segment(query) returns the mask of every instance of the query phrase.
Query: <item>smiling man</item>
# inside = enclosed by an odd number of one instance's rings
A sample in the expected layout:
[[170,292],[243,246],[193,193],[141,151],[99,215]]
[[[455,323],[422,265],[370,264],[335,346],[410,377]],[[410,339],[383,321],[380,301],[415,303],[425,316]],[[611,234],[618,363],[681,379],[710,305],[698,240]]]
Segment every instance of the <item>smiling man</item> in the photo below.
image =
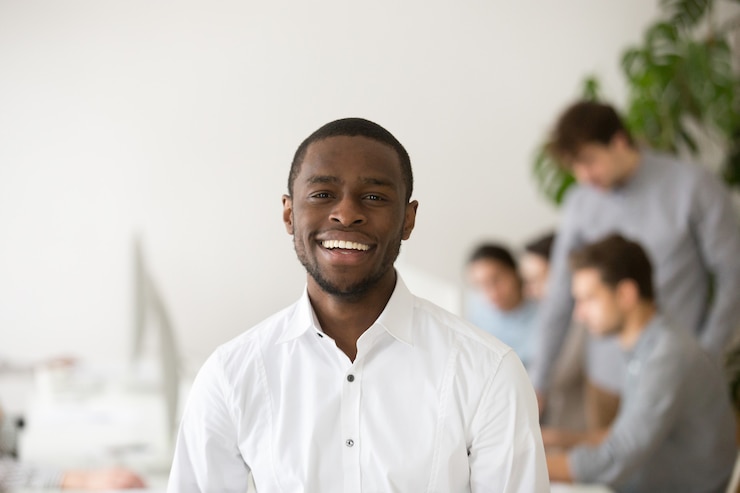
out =
[[245,492],[250,470],[258,492],[367,492],[537,492],[549,490],[534,393],[523,366],[512,350],[491,336],[437,306],[410,293],[393,266],[403,241],[409,238],[414,226],[418,203],[411,200],[413,181],[409,156],[401,144],[385,129],[365,119],[351,118],[328,123],[309,136],[297,149],[290,172],[283,216],[287,232],[293,236],[296,254],[308,273],[304,294],[297,302],[216,350],[203,366],[194,383],[182,421],[169,484],[169,492]]

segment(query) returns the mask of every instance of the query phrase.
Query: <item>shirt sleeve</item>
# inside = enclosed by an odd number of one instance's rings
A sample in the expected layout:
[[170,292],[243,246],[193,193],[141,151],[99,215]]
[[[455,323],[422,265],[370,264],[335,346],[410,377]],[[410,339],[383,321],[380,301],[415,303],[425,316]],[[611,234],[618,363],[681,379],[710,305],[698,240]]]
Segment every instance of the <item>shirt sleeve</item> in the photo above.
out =
[[535,351],[533,357],[531,374],[532,382],[537,391],[547,391],[550,383],[549,378],[552,373],[556,360],[565,340],[570,326],[573,304],[568,257],[571,251],[579,245],[580,240],[575,220],[577,210],[576,197],[571,195],[565,205],[563,223],[557,232],[550,260],[550,271],[547,290],[547,295],[540,305],[535,327]]
[[0,491],[11,491],[18,488],[60,488],[63,472],[54,469],[44,468],[29,464],[22,463],[10,458],[6,458],[0,457]]
[[550,487],[538,418],[537,404],[531,384],[523,366],[513,351],[509,351],[504,357],[496,373],[491,377],[473,421],[471,430],[472,438],[469,454],[471,492],[476,493],[500,492],[505,493],[531,493],[548,492]]
[[168,493],[243,493],[247,491],[249,471],[238,449],[237,430],[228,399],[229,394],[218,352],[215,352],[205,363],[196,377],[190,391],[181,422],[168,483]]
[[569,455],[570,472],[577,482],[603,483],[613,485],[628,476],[640,465],[645,463],[647,459],[665,439],[666,435],[673,427],[679,413],[682,398],[681,385],[685,375],[684,360],[674,349],[671,354],[664,355],[655,354],[643,363],[634,393],[628,400],[623,401],[622,408],[607,438],[599,446],[580,446],[573,449]]
[[705,171],[700,176],[693,208],[692,226],[703,257],[714,279],[713,299],[708,315],[700,333],[700,342],[711,354],[720,355],[740,325],[740,225],[734,213],[730,197],[724,185],[714,176]]

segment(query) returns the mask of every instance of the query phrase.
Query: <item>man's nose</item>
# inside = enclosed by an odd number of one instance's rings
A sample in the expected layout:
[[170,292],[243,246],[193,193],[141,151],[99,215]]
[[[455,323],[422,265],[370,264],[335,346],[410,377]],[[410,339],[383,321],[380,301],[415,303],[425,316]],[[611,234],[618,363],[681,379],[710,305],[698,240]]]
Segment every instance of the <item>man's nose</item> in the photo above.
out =
[[350,226],[364,223],[367,220],[361,204],[359,200],[352,197],[344,197],[336,203],[335,207],[332,209],[330,219],[343,225],[344,226]]

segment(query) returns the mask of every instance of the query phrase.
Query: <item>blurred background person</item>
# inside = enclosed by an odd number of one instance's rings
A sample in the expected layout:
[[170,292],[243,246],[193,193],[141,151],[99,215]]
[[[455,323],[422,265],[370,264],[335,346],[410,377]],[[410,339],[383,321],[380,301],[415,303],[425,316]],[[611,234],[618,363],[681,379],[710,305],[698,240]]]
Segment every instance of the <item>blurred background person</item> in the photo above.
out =
[[531,299],[538,301],[542,300],[546,294],[550,268],[550,255],[555,236],[555,232],[551,231],[533,238],[524,244],[524,248],[519,260],[520,271],[524,284],[525,294]]
[[[586,333],[582,325],[573,323],[568,331],[563,347],[554,366],[548,407],[542,418],[542,424],[576,431],[586,429],[586,422],[584,396],[585,375],[584,370],[584,345]],[[538,303],[546,297],[550,268],[550,255],[556,232],[551,231],[533,238],[525,244],[519,260],[520,270],[527,296]]]
[[517,261],[506,246],[492,243],[484,243],[475,248],[468,260],[466,268],[466,277],[472,291],[466,300],[465,315],[468,320],[495,336],[514,350],[527,368],[531,362],[533,351],[534,318],[536,314],[536,302],[526,297],[524,291],[524,284],[518,269]]
[[704,350],[693,336],[673,325],[671,313],[662,311],[656,303],[650,259],[640,245],[619,235],[612,235],[572,252],[569,258],[572,271],[572,290],[575,300],[574,317],[583,323],[595,337],[613,337],[623,352],[628,369],[625,379],[623,398],[616,418],[611,426],[582,433],[543,428],[543,440],[547,448],[547,462],[551,480],[606,484],[620,493],[726,493],[737,454],[735,435],[735,416],[731,406],[727,384],[718,361]]

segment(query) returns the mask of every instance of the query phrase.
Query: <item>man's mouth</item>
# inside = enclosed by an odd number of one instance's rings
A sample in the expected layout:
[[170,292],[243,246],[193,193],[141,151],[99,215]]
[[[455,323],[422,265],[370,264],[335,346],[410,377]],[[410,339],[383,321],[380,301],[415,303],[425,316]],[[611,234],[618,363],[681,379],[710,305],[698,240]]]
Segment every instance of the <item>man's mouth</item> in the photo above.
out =
[[325,240],[321,242],[321,243],[324,248],[331,249],[357,250],[361,251],[365,251],[369,250],[370,246],[365,244],[350,241],[338,240]]

